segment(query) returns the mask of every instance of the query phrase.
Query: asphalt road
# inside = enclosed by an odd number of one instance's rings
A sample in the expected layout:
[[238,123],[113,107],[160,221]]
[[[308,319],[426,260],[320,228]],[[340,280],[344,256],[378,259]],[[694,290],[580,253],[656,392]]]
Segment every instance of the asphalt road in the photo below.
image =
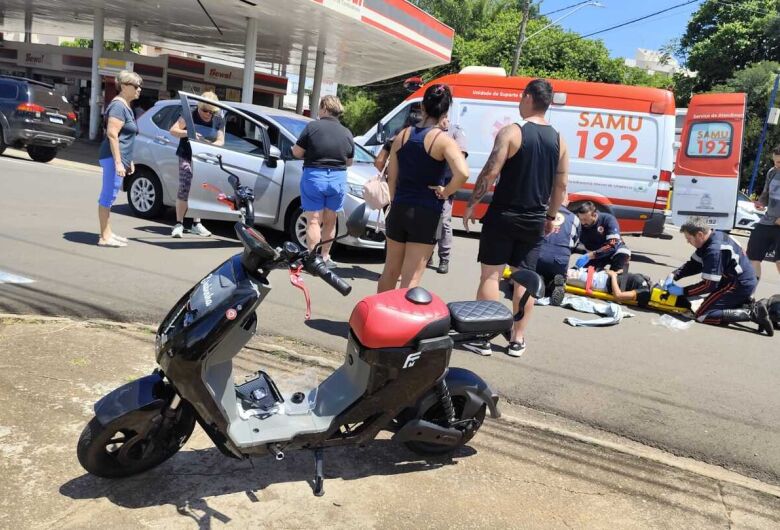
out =
[[[746,330],[698,325],[678,333],[653,324],[659,315],[642,311],[615,327],[596,329],[574,328],[561,322],[572,311],[548,307],[536,309],[528,336],[529,348],[523,359],[510,358],[497,348],[490,359],[459,351],[453,357],[454,364],[474,369],[510,401],[558,414],[684,455],[724,466],[773,483],[780,483],[780,395],[777,391],[780,368],[780,337],[771,339]],[[154,222],[131,217],[122,195],[111,218],[116,232],[132,239],[127,249],[97,248],[97,199],[101,175],[73,164],[40,164],[9,154],[0,157],[0,271],[31,278],[34,284],[0,284],[0,312],[36,313],[156,323],[183,292],[238,249],[228,223],[209,223],[218,236],[208,239],[189,237],[175,241],[169,237],[173,214]],[[288,336],[332,349],[343,349],[351,307],[362,297],[373,293],[382,264],[381,253],[349,251],[334,256],[343,266],[337,271],[354,285],[353,293],[346,299],[322,283],[307,277],[313,300],[313,318],[304,324],[304,300],[281,271],[274,276],[274,289],[260,310],[261,331]],[[456,237],[450,275],[426,274],[423,285],[449,301],[473,298],[478,277],[477,240],[462,233]],[[672,241],[632,238],[627,240],[634,253],[632,268],[659,279],[689,256],[692,249],[678,235]],[[780,277],[765,263],[765,278],[758,293],[761,297],[780,292]],[[280,241],[280,234],[269,234],[274,241]]]

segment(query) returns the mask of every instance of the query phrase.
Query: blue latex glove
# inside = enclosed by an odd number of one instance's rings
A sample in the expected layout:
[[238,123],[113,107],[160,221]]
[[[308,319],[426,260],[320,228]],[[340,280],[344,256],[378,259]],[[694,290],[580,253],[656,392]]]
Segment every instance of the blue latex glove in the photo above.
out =
[[586,266],[590,260],[590,257],[586,254],[585,254],[579,258],[575,263],[576,268],[582,268]]
[[668,287],[674,284],[674,277],[671,273],[664,281],[662,285],[664,289],[668,290]]
[[670,285],[666,286],[666,290],[671,294],[677,296],[682,296],[684,293],[684,288],[676,284],[672,283]]

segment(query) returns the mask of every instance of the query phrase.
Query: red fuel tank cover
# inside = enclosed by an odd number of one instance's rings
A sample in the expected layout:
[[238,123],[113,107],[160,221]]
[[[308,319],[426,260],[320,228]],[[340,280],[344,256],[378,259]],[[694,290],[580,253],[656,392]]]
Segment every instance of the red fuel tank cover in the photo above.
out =
[[[364,347],[374,349],[406,346],[415,338],[433,338],[418,336],[427,326],[446,319],[447,323],[444,327],[448,326],[450,314],[446,304],[437,296],[432,294],[432,301],[427,304],[418,304],[406,299],[407,289],[398,289],[367,297],[360,301],[353,310],[349,323],[354,334]],[[441,331],[436,331],[435,336],[441,335]],[[435,330],[441,330],[438,325]]]

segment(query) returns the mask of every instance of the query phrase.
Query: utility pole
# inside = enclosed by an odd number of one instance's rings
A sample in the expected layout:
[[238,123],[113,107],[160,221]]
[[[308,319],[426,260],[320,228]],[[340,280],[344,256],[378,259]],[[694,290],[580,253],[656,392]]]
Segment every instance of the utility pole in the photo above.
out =
[[512,69],[510,75],[515,76],[517,72],[522,46],[525,39],[525,33],[531,5],[531,0],[524,0],[523,16],[521,22],[518,40],[514,56]]

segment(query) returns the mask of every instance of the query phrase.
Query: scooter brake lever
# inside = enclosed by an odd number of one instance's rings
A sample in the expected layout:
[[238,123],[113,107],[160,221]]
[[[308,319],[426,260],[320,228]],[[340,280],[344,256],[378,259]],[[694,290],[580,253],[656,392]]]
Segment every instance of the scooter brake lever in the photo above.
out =
[[309,291],[301,275],[303,268],[302,264],[298,263],[298,264],[290,266],[290,281],[293,286],[303,291],[306,303],[305,320],[309,320],[311,316],[311,300]]
[[207,190],[217,194],[217,200],[222,203],[227,205],[231,210],[237,210],[236,200],[231,196],[227,195],[215,186],[209,183],[203,183],[202,187]]

